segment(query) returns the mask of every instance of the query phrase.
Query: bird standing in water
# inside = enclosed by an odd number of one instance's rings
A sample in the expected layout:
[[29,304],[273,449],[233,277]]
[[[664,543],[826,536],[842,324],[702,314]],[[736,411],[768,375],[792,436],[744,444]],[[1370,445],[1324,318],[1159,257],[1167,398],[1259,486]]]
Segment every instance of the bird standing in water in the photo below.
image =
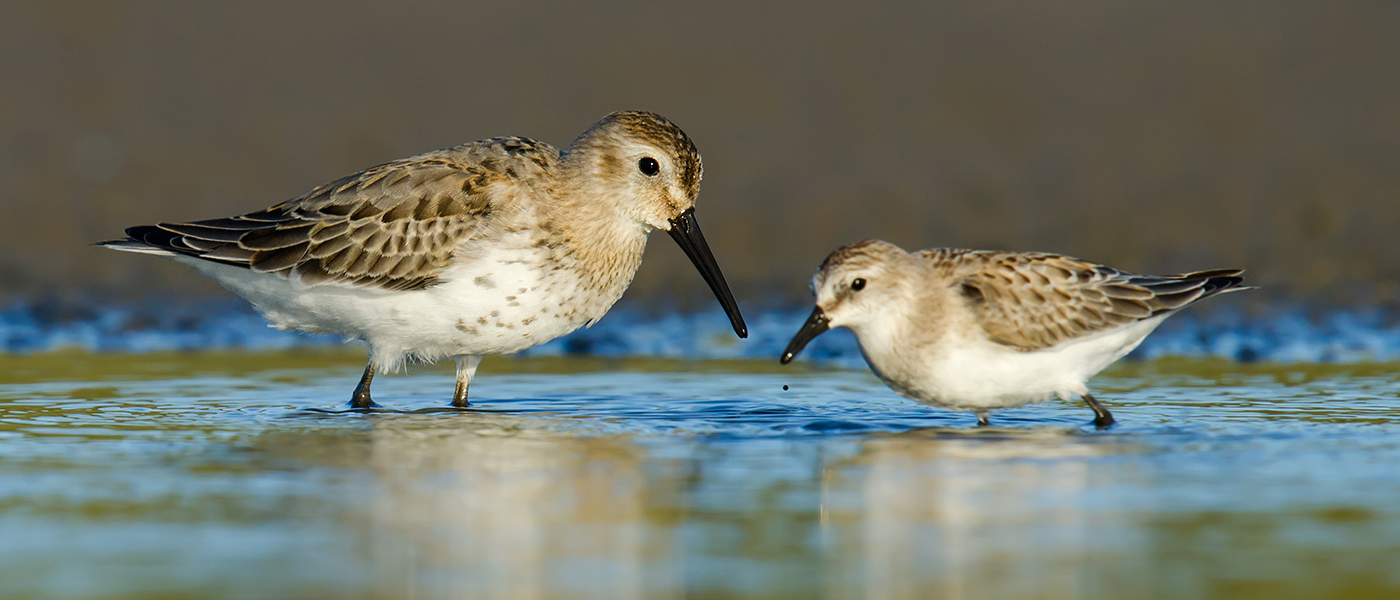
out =
[[817,305],[780,358],[783,365],[791,361],[812,338],[833,327],[848,327],[856,335],[862,354],[876,375],[896,392],[919,402],[976,413],[979,425],[988,425],[988,411],[1079,395],[1095,413],[1094,424],[1102,429],[1114,423],[1113,415],[1088,392],[1087,380],[1132,350],[1168,316],[1198,300],[1221,293],[1242,290],[1243,270],[1227,269],[1166,276],[1139,275],[1055,254],[936,249],[910,253],[888,242],[870,240],[842,246],[827,257],[811,280]]
[[359,410],[375,407],[369,388],[376,372],[396,369],[409,360],[430,361],[451,356],[458,362],[454,407],[468,406],[468,388],[482,356],[513,353],[554,339],[600,319],[626,290],[640,265],[649,232],[663,229],[679,244],[719,300],[739,338],[748,336],[744,321],[694,216],[702,170],[701,157],[689,137],[669,120],[645,111],[610,113],[562,150],[521,136],[493,138],[394,161],[333,181],[271,208],[229,218],[130,227],[126,239],[98,243],[112,249],[164,256],[192,266],[247,300],[276,328],[345,336],[369,344],[369,361],[350,404]]

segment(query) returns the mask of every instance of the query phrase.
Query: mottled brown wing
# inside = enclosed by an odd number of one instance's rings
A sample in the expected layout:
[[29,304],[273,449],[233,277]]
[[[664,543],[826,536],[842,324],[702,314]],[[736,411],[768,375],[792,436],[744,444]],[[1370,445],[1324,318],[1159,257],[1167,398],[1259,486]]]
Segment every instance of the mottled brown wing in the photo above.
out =
[[[262,272],[295,276],[310,284],[329,282],[374,286],[396,290],[422,289],[438,283],[438,276],[460,244],[484,229],[500,206],[493,206],[489,187],[509,180],[512,172],[500,159],[464,160],[446,150],[375,167],[319,187],[302,196],[261,211],[229,218],[128,228],[130,239],[171,251]],[[507,146],[498,158],[510,159],[510,152],[553,151],[544,144]],[[491,140],[498,151],[505,142],[529,140]],[[542,160],[529,164],[542,167]]]
[[964,252],[957,256],[955,284],[986,333],[992,341],[1026,351],[1048,348],[1066,341],[1177,310],[1200,299],[1226,291],[1242,289],[1242,270],[1217,270],[1167,276],[1148,276],[1134,274],[1064,256],[1032,253]]

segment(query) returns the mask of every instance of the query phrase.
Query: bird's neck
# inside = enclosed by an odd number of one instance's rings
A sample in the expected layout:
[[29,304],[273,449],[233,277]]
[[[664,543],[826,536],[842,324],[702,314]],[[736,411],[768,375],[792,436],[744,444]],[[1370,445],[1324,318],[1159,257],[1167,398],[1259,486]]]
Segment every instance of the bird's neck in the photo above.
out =
[[892,377],[897,373],[907,373],[919,370],[931,353],[938,353],[948,331],[946,326],[948,314],[954,299],[936,287],[914,286],[903,301],[889,302],[879,316],[852,328],[867,360],[877,370],[889,371]]
[[559,229],[568,255],[573,259],[587,286],[602,292],[611,292],[619,296],[631,282],[641,262],[646,243],[649,228],[622,214],[616,209],[624,199],[584,195],[583,190],[571,190],[559,198],[554,221]]
[[851,327],[852,331],[856,336],[862,353],[870,365],[878,371],[901,370],[896,364],[907,355],[908,349],[906,345],[907,330],[917,326],[897,307],[891,306],[889,311],[882,313],[879,318],[870,320]]

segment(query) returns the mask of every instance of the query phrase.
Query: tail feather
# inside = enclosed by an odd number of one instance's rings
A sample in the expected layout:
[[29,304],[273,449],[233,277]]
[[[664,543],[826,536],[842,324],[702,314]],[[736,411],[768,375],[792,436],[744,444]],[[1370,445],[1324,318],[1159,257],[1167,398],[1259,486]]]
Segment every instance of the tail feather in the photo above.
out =
[[1126,282],[1151,293],[1151,298],[1148,302],[1153,316],[1173,312],[1208,297],[1223,293],[1255,288],[1242,285],[1244,280],[1242,269],[1218,269],[1176,275],[1162,276],[1132,275]]
[[120,251],[154,255],[161,256],[175,256],[176,253],[161,247],[154,246],[138,240],[127,238],[129,239],[100,241],[92,245]]
[[1243,286],[1244,278],[1242,269],[1230,269],[1228,270],[1218,270],[1206,271],[1188,274],[1182,277],[1194,279],[1203,279],[1201,299],[1223,293],[1255,289],[1251,286]]
[[128,237],[122,240],[113,240],[98,242],[94,245],[110,248],[116,250],[168,257],[181,256],[189,256],[239,266],[246,266],[246,261],[240,262],[227,259],[220,256],[212,256],[209,249],[191,245],[185,235],[167,229],[162,225],[141,225],[127,228],[125,232]]

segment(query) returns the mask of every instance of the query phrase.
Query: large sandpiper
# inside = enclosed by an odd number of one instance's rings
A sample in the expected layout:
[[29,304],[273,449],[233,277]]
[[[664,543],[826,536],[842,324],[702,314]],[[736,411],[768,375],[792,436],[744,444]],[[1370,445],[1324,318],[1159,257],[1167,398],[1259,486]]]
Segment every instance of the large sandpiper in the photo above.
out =
[[106,248],[164,256],[194,267],[249,301],[274,327],[343,336],[368,343],[370,358],[350,404],[357,409],[373,408],[370,387],[375,372],[396,369],[409,360],[430,361],[451,356],[458,362],[454,406],[467,407],[469,385],[483,355],[513,354],[598,321],[628,288],[641,262],[649,231],[666,230],[692,261],[722,305],[738,337],[747,337],[746,325],[696,221],[694,208],[702,173],[701,157],[691,139],[671,121],[647,111],[610,113],[562,150],[521,136],[492,138],[394,161],[341,178],[270,208],[234,217],[126,228],[127,239],[99,243]]
[[833,327],[845,327],[854,332],[867,363],[882,381],[901,395],[920,402],[975,413],[980,425],[988,425],[988,411],[1078,395],[1095,412],[1095,426],[1107,428],[1115,419],[1088,391],[1087,380],[1138,346],[1145,337],[1174,312],[1201,299],[1225,292],[1244,290],[1242,270],[1226,269],[1165,276],[1138,275],[1069,257],[1051,254],[939,249],[910,252],[887,242],[871,240],[840,247],[825,259],[811,281],[817,305],[780,359],[786,365],[811,339]]

